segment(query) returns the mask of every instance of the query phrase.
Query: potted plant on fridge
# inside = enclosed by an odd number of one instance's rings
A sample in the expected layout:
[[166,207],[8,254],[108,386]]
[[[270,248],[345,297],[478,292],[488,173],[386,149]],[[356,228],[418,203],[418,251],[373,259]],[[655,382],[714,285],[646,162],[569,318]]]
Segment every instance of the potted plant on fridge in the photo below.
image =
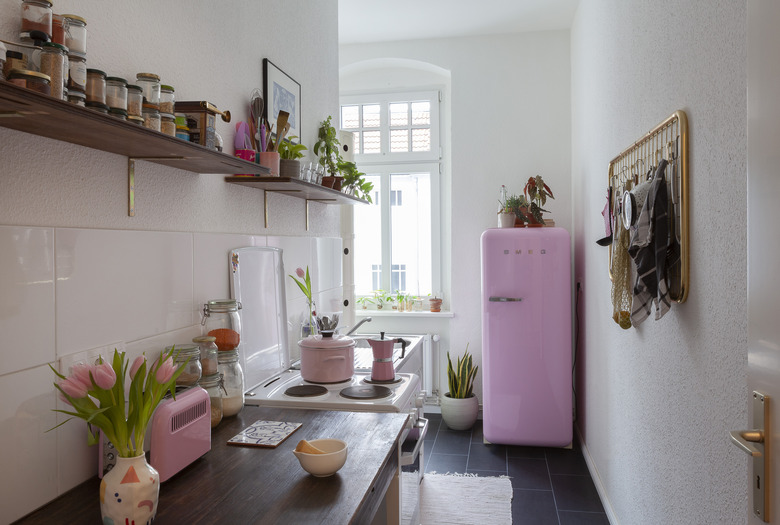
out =
[[544,183],[540,174],[535,177],[530,177],[524,188],[524,194],[529,203],[525,216],[529,226],[543,226],[545,222],[542,216],[542,212],[550,212],[542,208],[545,204],[548,197],[554,199],[553,193],[547,184]]
[[[505,202],[505,208],[511,212],[512,216],[512,227],[523,227],[527,219],[524,210],[526,210],[528,206],[528,202],[523,195],[510,195]],[[503,227],[510,227],[508,226],[502,226]]]
[[278,152],[280,156],[280,177],[300,178],[301,169],[300,159],[304,156],[304,152],[307,148],[301,143],[293,143],[291,139],[297,139],[297,136],[292,136],[287,140],[281,141],[278,146]]
[[471,428],[477,419],[479,408],[478,398],[473,393],[473,384],[478,368],[472,364],[472,356],[468,353],[468,343],[463,357],[457,359],[457,363],[454,367],[448,351],[447,375],[449,391],[441,398],[441,413],[444,421],[451,430],[467,430]]

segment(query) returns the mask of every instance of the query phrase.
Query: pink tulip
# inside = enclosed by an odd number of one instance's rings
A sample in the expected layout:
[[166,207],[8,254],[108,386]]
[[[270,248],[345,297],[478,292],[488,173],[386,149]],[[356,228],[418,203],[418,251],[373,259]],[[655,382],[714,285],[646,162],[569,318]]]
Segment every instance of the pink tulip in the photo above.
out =
[[58,395],[59,399],[63,402],[68,405],[72,405],[68,399],[61,393],[63,392],[59,392]]
[[172,357],[168,357],[162,364],[157,371],[155,377],[158,383],[163,384],[169,382],[176,370]]
[[135,376],[142,365],[145,361],[145,356],[142,355],[137,357],[130,368],[129,374],[132,381],[135,377]]
[[72,377],[67,377],[58,383],[63,392],[74,399],[78,399],[86,397],[87,393],[87,389],[80,381],[75,379]]
[[299,268],[296,269],[296,274],[301,278],[305,278],[305,273],[303,269],[299,267]]
[[84,385],[87,390],[92,387],[92,381],[90,377],[90,373],[93,367],[83,363],[76,363],[71,369],[71,378],[79,382]]
[[116,374],[113,369],[109,364],[104,362],[95,366],[92,372],[92,376],[97,386],[105,390],[110,390],[116,382]]

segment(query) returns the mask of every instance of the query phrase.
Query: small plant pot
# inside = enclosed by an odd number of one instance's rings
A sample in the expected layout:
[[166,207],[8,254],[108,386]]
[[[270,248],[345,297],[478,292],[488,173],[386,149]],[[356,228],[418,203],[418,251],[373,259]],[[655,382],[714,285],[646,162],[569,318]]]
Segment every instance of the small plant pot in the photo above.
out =
[[280,164],[279,173],[280,177],[299,178],[301,173],[301,163],[299,160],[285,159],[280,159]]
[[477,397],[473,393],[470,397],[461,399],[455,398],[451,398],[448,392],[441,398],[441,412],[442,418],[447,426],[453,430],[468,430],[473,426],[477,419],[479,408],[479,402]]
[[343,177],[334,177],[333,189],[338,190],[336,191],[341,191],[342,186],[343,182]]
[[429,300],[430,302],[430,311],[433,312],[439,312],[441,311],[442,299],[438,298],[433,298]]
[[323,176],[321,185],[325,187],[332,188],[334,187],[334,185],[336,177],[330,176]]
[[516,219],[515,213],[511,212],[503,212],[498,214],[498,226],[501,228],[509,228],[514,227]]

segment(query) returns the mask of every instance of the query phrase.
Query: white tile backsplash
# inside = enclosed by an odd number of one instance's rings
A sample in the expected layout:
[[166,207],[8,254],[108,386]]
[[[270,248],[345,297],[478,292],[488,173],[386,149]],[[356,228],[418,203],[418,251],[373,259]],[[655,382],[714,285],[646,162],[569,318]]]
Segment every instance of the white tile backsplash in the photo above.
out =
[[48,228],[0,227],[0,314],[0,331],[3,335],[3,347],[14,350],[5,352],[0,364],[0,375],[41,365],[55,360],[55,347],[54,316],[55,312],[54,257],[54,230]]
[[[264,238],[245,235],[217,234],[194,234],[194,283],[195,306],[196,312],[200,312],[204,304],[210,300],[214,300],[230,298],[229,271],[230,271],[229,252],[233,249],[242,247],[255,246],[258,241],[262,242],[261,247],[265,245]],[[200,317],[196,321],[200,321]]]

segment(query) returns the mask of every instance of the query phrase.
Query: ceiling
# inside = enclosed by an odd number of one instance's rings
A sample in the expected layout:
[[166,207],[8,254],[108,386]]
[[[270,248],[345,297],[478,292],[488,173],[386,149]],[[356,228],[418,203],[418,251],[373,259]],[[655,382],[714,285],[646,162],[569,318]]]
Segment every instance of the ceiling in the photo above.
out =
[[570,29],[579,0],[482,0],[476,3],[472,0],[339,0],[339,44],[345,44],[499,34],[547,30]]

